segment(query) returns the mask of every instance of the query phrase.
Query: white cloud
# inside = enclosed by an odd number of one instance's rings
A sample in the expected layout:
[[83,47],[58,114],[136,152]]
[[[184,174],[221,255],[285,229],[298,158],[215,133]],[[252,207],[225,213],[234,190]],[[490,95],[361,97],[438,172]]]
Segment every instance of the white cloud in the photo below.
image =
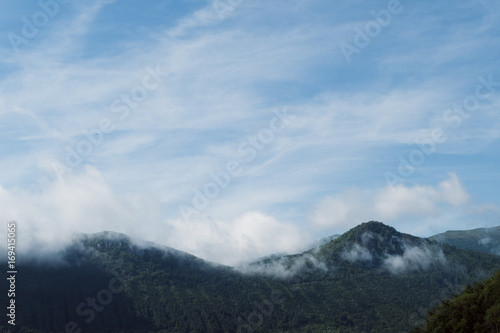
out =
[[[224,19],[228,17],[230,13],[234,10],[234,7],[229,5],[225,2],[217,1],[212,1],[211,4],[198,10],[192,14],[188,16],[183,18],[178,22],[177,26],[168,32],[169,36],[174,38],[182,36],[191,30],[201,27],[212,25],[220,22]],[[228,10],[219,10],[219,6],[214,5],[218,2],[224,4]]]
[[422,271],[427,270],[434,265],[445,264],[446,260],[441,248],[431,248],[428,246],[406,246],[403,255],[396,255],[388,256],[384,260],[383,264],[385,269],[394,274],[399,274],[414,271]]
[[310,221],[314,227],[319,228],[339,230],[343,232],[364,220],[371,220],[370,212],[364,200],[362,191],[357,189],[351,189],[332,197],[326,197],[319,202],[310,216]]
[[466,203],[469,197],[464,188],[455,174],[450,174],[450,179],[440,182],[437,187],[427,186],[415,186],[410,188],[403,185],[388,186],[378,192],[375,198],[374,207],[377,214],[385,219],[394,219],[404,215],[408,215],[427,216],[436,214],[438,210],[438,204],[443,203],[455,206],[462,205]]
[[372,261],[373,257],[370,251],[365,247],[355,242],[349,250],[346,249],[342,252],[341,257],[343,259],[350,262],[367,261]]
[[18,225],[18,248],[23,252],[35,251],[42,253],[44,248],[49,251],[60,249],[69,243],[73,235],[80,232],[96,232],[107,230],[125,231],[127,225],[141,222],[141,215],[146,211],[135,211],[134,207],[119,199],[105,182],[100,173],[94,167],[87,167],[84,174],[76,175],[67,175],[64,181],[58,181],[36,191],[28,191],[21,189],[5,189],[0,186],[0,219],[6,221],[16,221]]
[[441,182],[435,186],[418,186],[409,187],[402,184],[394,186],[389,185],[376,190],[369,190],[351,189],[332,197],[324,198],[316,207],[310,216],[309,220],[313,227],[331,230],[335,232],[343,232],[364,221],[377,220],[392,224],[397,224],[410,218],[418,218],[422,219],[433,218],[446,215],[449,210],[454,211],[458,208],[467,204],[469,195],[455,174],[450,174],[448,179]]
[[274,253],[294,253],[300,249],[305,249],[314,242],[311,235],[301,230],[296,225],[281,222],[270,216],[257,212],[248,212],[230,222],[214,220],[185,221],[179,220],[168,222],[170,230],[167,237],[169,245],[209,260],[214,260],[220,263],[232,265],[253,260]]
[[252,260],[274,253],[294,253],[300,249],[306,249],[314,240],[311,235],[292,224],[279,221],[272,217],[259,212],[246,212],[232,221],[210,220],[199,220],[187,221],[179,220],[165,221],[161,216],[161,204],[157,197],[143,195],[136,196],[116,195],[97,169],[88,166],[82,174],[66,175],[64,180],[53,183],[35,193],[19,189],[5,189],[0,186],[0,219],[6,221],[18,221],[19,250],[23,253],[35,251],[41,254],[58,250],[69,244],[75,233],[92,233],[108,230],[121,232],[138,239],[152,241],[190,253],[207,260],[232,265]]

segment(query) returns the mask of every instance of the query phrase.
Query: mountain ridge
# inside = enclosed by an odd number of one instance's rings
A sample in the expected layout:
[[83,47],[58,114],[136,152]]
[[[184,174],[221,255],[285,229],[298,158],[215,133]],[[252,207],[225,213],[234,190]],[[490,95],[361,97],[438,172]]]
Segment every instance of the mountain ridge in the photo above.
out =
[[436,241],[440,243],[445,243],[461,249],[470,249],[476,251],[498,255],[500,256],[500,226],[485,228],[478,228],[467,230],[449,230],[445,232],[431,236],[429,239]]
[[[342,234],[335,234],[330,236],[324,237],[316,242],[311,248],[302,252],[303,253],[311,253],[317,251],[322,248],[335,248],[336,244],[343,243],[347,241],[357,241],[363,243],[363,235],[375,234],[384,237],[397,237],[402,239],[408,244],[422,244],[423,240],[431,241],[431,243],[447,244],[465,250],[472,249],[475,251],[500,255],[500,226],[487,228],[478,228],[467,230],[450,230],[428,237],[419,237],[406,233],[400,232],[393,227],[385,224],[381,222],[372,220],[373,221],[364,222],[348,230]],[[185,255],[192,256],[215,265],[228,266],[197,257],[189,253],[169,246],[131,237],[125,234],[118,232],[106,230],[94,233],[81,233],[76,235],[74,242],[83,242],[113,240],[120,240],[130,245],[134,245],[140,248],[155,248],[178,253],[180,255]],[[498,252],[493,252],[487,247],[476,246],[473,242],[486,238],[485,244],[492,244],[498,248]],[[301,254],[297,253],[291,254],[273,253],[253,261],[258,261],[277,258],[289,255],[293,256]],[[489,243],[486,237],[491,237],[495,240]],[[468,239],[472,242],[466,243],[463,239]],[[395,249],[400,254],[401,248]],[[460,241],[453,241],[457,239]]]
[[[481,280],[500,270],[500,257],[482,253],[457,249],[448,245],[402,233],[380,222],[371,221],[360,225],[321,246],[298,254],[274,257],[251,263],[260,270],[235,268],[211,263],[181,251],[148,243],[137,245],[126,235],[110,232],[105,232],[83,236],[65,251],[66,264],[46,266],[32,262],[20,267],[18,320],[26,327],[13,329],[0,326],[0,331],[40,333],[64,331],[65,323],[73,322],[84,332],[102,333],[229,332],[309,332],[395,332],[407,331],[424,320],[422,315],[439,299],[447,298],[463,289],[466,284]],[[110,290],[111,280],[113,289],[119,290],[109,303],[102,304],[103,312],[93,311],[95,317],[80,315],[93,310],[85,302]],[[434,246],[441,252],[444,260],[435,262],[428,258],[435,257]],[[121,285],[116,282],[118,276]]]

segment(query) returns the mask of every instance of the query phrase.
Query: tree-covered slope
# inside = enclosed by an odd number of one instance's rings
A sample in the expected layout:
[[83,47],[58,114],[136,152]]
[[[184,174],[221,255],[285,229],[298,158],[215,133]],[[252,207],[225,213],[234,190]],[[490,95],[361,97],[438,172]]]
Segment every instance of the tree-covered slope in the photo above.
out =
[[500,271],[495,276],[483,282],[476,283],[472,286],[468,286],[461,295],[455,296],[450,300],[446,300],[436,309],[431,310],[426,320],[425,329],[414,329],[413,333],[444,333],[448,332],[459,333],[496,333],[500,332]]
[[[304,253],[287,256],[274,256],[242,267],[234,268],[213,264],[174,249],[149,245],[136,245],[125,236],[111,233],[83,236],[62,254],[63,259],[56,262],[24,262],[19,265],[16,301],[16,328],[1,324],[1,332],[115,332],[354,332],[397,332],[408,331],[415,325],[421,323],[427,310],[441,300],[461,291],[466,284],[483,279],[500,269],[500,257],[456,248],[398,232],[394,229],[379,222],[368,222],[354,228],[340,237]],[[5,304],[5,295],[0,294],[0,301]]]
[[466,249],[498,255],[500,256],[500,226],[496,227],[490,228],[481,228],[469,230],[450,231],[432,236],[429,239],[454,246],[461,249]]

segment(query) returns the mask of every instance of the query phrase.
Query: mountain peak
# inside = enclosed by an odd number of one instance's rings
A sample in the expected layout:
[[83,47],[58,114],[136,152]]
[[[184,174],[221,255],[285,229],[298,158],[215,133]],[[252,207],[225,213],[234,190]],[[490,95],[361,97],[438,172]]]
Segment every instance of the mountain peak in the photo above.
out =
[[324,257],[333,260],[340,258],[352,262],[359,261],[370,266],[375,265],[379,265],[392,256],[404,256],[407,250],[413,248],[421,248],[428,245],[426,240],[407,234],[399,232],[394,228],[377,221],[370,221],[361,224],[351,229],[338,238],[321,247],[320,252]]
[[352,232],[354,233],[358,233],[371,232],[379,234],[400,234],[396,229],[381,222],[375,221],[368,221],[370,222],[365,222],[349,230],[348,233]]
[[358,242],[361,241],[365,241],[367,237],[375,236],[379,239],[383,239],[388,240],[395,238],[403,239],[407,241],[414,242],[419,238],[408,234],[404,234],[396,230],[396,229],[381,222],[375,221],[370,221],[361,224],[351,229],[344,234],[340,237],[338,239],[344,242],[349,241],[354,241]]

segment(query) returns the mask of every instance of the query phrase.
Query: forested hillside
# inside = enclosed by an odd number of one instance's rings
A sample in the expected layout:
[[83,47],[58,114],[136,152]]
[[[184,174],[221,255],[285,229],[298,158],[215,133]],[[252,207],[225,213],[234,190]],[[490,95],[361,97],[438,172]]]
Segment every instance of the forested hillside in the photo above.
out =
[[455,246],[456,247],[462,249],[468,249],[476,251],[500,255],[500,226],[496,227],[490,228],[481,228],[470,230],[464,230],[450,231],[432,236],[429,239]]
[[483,282],[476,283],[472,286],[467,286],[463,293],[459,296],[455,296],[450,300],[446,300],[436,309],[431,310],[426,320],[425,329],[414,329],[413,333],[439,333],[443,332],[466,333],[496,333],[500,332],[500,271],[495,276]]

